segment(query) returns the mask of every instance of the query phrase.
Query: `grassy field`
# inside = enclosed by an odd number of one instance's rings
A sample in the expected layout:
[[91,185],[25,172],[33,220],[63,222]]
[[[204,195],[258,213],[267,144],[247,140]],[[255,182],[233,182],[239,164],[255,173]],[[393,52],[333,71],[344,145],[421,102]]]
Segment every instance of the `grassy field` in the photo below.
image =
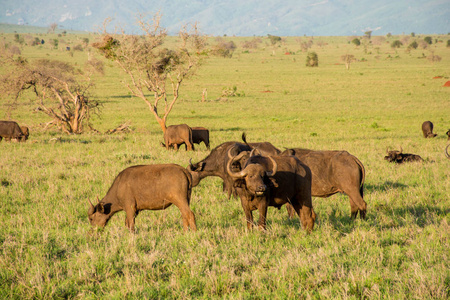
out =
[[[289,220],[285,209],[268,209],[268,231],[247,231],[239,199],[226,199],[220,178],[206,178],[193,190],[191,207],[196,215],[198,232],[183,232],[180,213],[175,206],[163,211],[143,211],[136,219],[136,234],[131,234],[124,226],[125,213],[118,213],[103,231],[91,229],[87,218],[88,202],[104,196],[116,175],[126,167],[139,164],[176,163],[186,167],[190,158],[195,162],[209,155],[203,143],[193,152],[167,151],[161,147],[162,131],[142,100],[132,98],[120,82],[124,75],[110,62],[106,62],[106,75],[96,78],[92,97],[103,103],[101,114],[92,118],[92,125],[102,133],[130,119],[133,132],[125,134],[106,135],[89,132],[73,137],[54,130],[44,131],[40,124],[50,120],[35,111],[33,102],[27,97],[12,114],[12,119],[30,127],[30,139],[25,143],[0,143],[0,299],[375,299],[449,299],[450,291],[450,160],[443,155],[447,140],[445,133],[450,127],[450,88],[443,86],[450,76],[450,48],[445,47],[450,36],[433,36],[433,45],[408,52],[405,45],[396,51],[390,47],[391,41],[409,36],[393,36],[376,45],[355,47],[350,37],[313,37],[312,49],[319,56],[319,68],[305,68],[306,52],[302,52],[297,38],[291,36],[274,49],[264,37],[258,49],[244,50],[240,44],[255,37],[226,37],[238,46],[232,58],[209,57],[194,77],[184,82],[180,99],[168,119],[168,125],[182,123],[210,128],[212,148],[230,139],[238,141],[245,130],[249,142],[269,141],[279,148],[345,149],[359,158],[366,168],[365,200],[368,204],[367,220],[351,220],[348,196],[338,194],[327,199],[313,198],[313,204],[318,217],[314,231],[308,235],[301,227],[298,219]],[[82,67],[89,51],[65,51],[67,46],[75,47],[85,36],[94,43],[95,35],[57,35],[37,34],[40,39],[59,38],[59,49],[52,49],[48,43],[41,46],[20,46],[21,55],[31,60],[41,57],[69,61]],[[401,146],[405,152],[419,154],[426,162],[401,165],[388,164],[383,158],[386,148],[397,149]],[[424,140],[420,124],[431,119],[438,137]],[[354,55],[357,60],[347,71],[341,59],[344,54]],[[221,98],[222,89],[234,87],[240,96]],[[8,100],[1,99],[0,118],[5,118]],[[12,34],[0,34],[0,40],[14,45]],[[439,63],[426,59],[432,53],[443,58]],[[201,103],[201,93],[207,87],[208,100]],[[209,38],[210,45],[217,43],[216,38]],[[409,40],[424,40],[422,35]]]

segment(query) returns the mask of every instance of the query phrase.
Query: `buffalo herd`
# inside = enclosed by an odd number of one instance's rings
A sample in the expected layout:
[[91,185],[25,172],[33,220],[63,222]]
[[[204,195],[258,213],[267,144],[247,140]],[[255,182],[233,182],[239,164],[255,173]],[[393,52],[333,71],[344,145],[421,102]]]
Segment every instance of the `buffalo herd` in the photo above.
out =
[[[312,203],[312,197],[326,198],[340,192],[348,195],[351,211],[351,217],[365,219],[367,207],[364,197],[365,168],[359,159],[346,151],[322,151],[299,148],[286,148],[283,152],[268,142],[248,143],[244,132],[242,136],[242,142],[234,141],[224,142],[210,151],[209,130],[203,127],[190,127],[185,124],[168,126],[164,132],[164,143],[160,143],[167,149],[177,149],[184,143],[187,150],[194,150],[194,144],[204,143],[210,152],[205,158],[195,163],[190,160],[187,169],[175,164],[166,164],[144,165],[128,167],[118,174],[105,196],[94,205],[89,201],[88,217],[92,226],[104,227],[115,213],[123,210],[126,214],[125,226],[134,233],[135,218],[141,210],[162,210],[174,204],[181,211],[184,229],[196,230],[195,216],[189,206],[192,188],[198,185],[202,179],[211,176],[220,177],[223,182],[223,190],[229,198],[233,197],[240,198],[248,230],[256,225],[262,229],[266,228],[267,213],[268,207],[280,208],[285,204],[289,217],[298,216],[304,229],[308,232],[312,231],[316,218]],[[20,127],[15,121],[0,121],[0,139],[26,141],[30,131],[24,126]],[[385,160],[399,164],[407,162],[423,162],[419,155],[404,153],[400,146],[400,150],[387,150]],[[437,134],[433,133],[433,122],[427,121],[421,125],[424,138],[434,138]],[[254,225],[252,213],[256,209],[259,213],[259,221]],[[450,159],[449,144],[445,149],[445,156]],[[446,134],[450,137],[450,129]]]

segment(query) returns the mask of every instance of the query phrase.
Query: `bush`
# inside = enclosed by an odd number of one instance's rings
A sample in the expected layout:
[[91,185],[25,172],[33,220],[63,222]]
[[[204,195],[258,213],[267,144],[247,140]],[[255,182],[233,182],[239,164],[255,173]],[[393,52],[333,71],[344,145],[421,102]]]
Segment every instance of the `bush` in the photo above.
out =
[[447,40],[447,47],[450,47],[450,40]]
[[401,41],[397,40],[396,40],[392,42],[391,45],[392,48],[399,48],[403,45]]
[[360,46],[361,43],[359,39],[357,38],[356,38],[352,40],[352,43],[356,45],[356,46]]
[[214,55],[227,58],[231,58],[235,49],[237,48],[234,42],[232,41],[227,42],[223,41],[220,41],[218,44],[212,47],[211,53]]
[[429,44],[431,45],[432,43],[432,37],[428,36],[424,38],[424,41]]
[[408,48],[413,49],[417,49],[418,47],[418,43],[415,41],[413,41],[408,47]]
[[306,66],[309,67],[318,67],[318,56],[316,52],[309,52],[306,58]]

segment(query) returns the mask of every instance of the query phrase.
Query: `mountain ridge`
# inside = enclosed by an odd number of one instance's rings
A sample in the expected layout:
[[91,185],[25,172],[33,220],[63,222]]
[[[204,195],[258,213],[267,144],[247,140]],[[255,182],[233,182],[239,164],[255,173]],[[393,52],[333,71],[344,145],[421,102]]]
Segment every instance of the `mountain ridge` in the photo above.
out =
[[21,24],[46,27],[55,22],[61,28],[80,31],[97,31],[107,17],[111,17],[113,26],[118,24],[130,33],[141,33],[135,21],[138,13],[148,13],[150,17],[159,11],[162,15],[161,24],[172,34],[177,33],[183,24],[198,22],[201,32],[211,35],[227,35],[246,36],[271,34],[284,36],[321,35],[331,36],[336,35],[360,35],[369,30],[378,35],[383,35],[388,33],[397,34],[414,32],[428,34],[450,32],[450,2],[446,0],[432,0],[424,2],[417,0],[403,0],[393,1],[389,0],[367,1],[341,0],[284,0],[281,5],[272,1],[256,0],[239,1],[235,0],[226,1],[186,0],[168,1],[146,0],[130,0],[126,2],[115,0],[78,0],[74,1],[60,0],[42,0],[38,6],[33,0],[22,0],[14,2],[10,1],[0,3],[0,23]]

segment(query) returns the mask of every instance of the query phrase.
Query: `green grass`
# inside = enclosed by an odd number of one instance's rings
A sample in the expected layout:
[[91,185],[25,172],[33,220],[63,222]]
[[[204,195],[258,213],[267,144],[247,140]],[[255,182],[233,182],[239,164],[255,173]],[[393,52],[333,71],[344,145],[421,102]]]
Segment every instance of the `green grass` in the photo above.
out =
[[[292,36],[274,52],[265,37],[259,48],[246,53],[245,49],[238,48],[231,59],[209,57],[195,76],[183,83],[180,100],[168,118],[168,125],[182,123],[210,128],[212,148],[228,140],[239,140],[244,130],[249,141],[269,141],[278,147],[301,147],[317,149],[344,149],[357,156],[366,167],[365,199],[368,204],[367,221],[351,221],[349,199],[344,195],[336,195],[326,199],[314,198],[313,202],[318,218],[314,231],[308,235],[301,227],[298,219],[288,220],[286,210],[268,209],[268,230],[247,232],[239,199],[226,199],[220,179],[207,177],[193,190],[191,207],[196,215],[198,231],[183,233],[180,212],[175,207],[162,211],[144,211],[136,219],[137,234],[130,234],[124,226],[124,213],[118,213],[103,231],[92,230],[87,219],[88,201],[103,197],[117,174],[126,167],[138,164],[176,163],[186,167],[190,158],[195,162],[209,154],[203,143],[195,152],[167,151],[158,144],[162,141],[161,129],[142,100],[131,98],[120,82],[125,77],[110,62],[106,62],[106,76],[95,78],[96,84],[92,97],[103,102],[101,115],[92,119],[93,127],[103,132],[131,119],[133,131],[127,134],[106,135],[90,132],[77,136],[65,135],[53,129],[45,132],[40,124],[49,121],[45,116],[34,111],[34,104],[26,97],[11,118],[30,127],[30,138],[25,144],[0,142],[0,299],[60,298],[95,299],[307,299],[447,299],[450,295],[450,227],[450,160],[445,158],[443,151],[447,143],[445,133],[450,127],[450,88],[442,87],[450,76],[450,50],[444,46],[448,36],[435,37],[443,42],[429,46],[443,60],[436,64],[420,57],[430,54],[429,49],[406,52],[404,47],[394,52],[389,46],[394,37],[384,44],[368,48],[367,55],[362,47],[356,48],[347,37],[316,37],[312,48],[319,56],[319,68],[304,67],[306,55]],[[21,54],[31,60],[42,57],[71,61],[82,68],[88,52],[70,52],[51,48],[47,43],[40,47],[22,46]],[[392,166],[383,160],[386,148],[400,148],[407,152],[421,155],[426,162]],[[438,137],[424,140],[420,128],[424,120],[432,120]],[[75,45],[86,36],[93,42],[94,35],[67,35],[59,46]],[[235,87],[244,96],[218,100],[223,89]],[[348,52],[358,59],[347,71],[340,57]],[[200,102],[203,88],[208,88],[208,102]],[[1,34],[0,39],[11,41],[14,34]],[[4,118],[6,100],[2,99],[0,115]],[[241,41],[254,38],[230,38],[239,46]],[[318,41],[325,41],[328,45],[319,48]],[[286,49],[295,55],[285,55]]]

